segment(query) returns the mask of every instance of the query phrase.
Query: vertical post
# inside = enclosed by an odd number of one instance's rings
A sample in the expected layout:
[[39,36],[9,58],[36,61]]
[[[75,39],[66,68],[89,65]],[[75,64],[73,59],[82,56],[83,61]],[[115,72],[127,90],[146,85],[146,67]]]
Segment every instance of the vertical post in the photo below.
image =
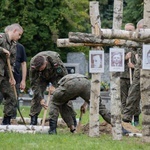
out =
[[[149,79],[150,75],[150,71],[148,70],[142,70],[141,68],[140,78],[141,98],[142,102],[141,100],[142,108],[142,118],[143,116],[142,125],[142,132],[143,136],[142,137],[142,141],[145,142],[150,143],[150,111],[149,113],[150,109],[150,81]],[[150,22],[149,17],[150,19],[150,10],[149,12],[150,4],[150,0],[144,0],[144,28],[150,28]]]
[[[118,72],[114,72],[112,73],[111,74],[111,79],[110,83],[111,87],[110,86],[111,92],[111,117],[112,131],[113,139],[116,140],[121,140],[122,138],[122,133],[121,116],[121,105],[120,88],[120,73]],[[122,22],[123,6],[123,0],[114,0],[114,4],[113,21],[113,29],[121,29]]]
[[[90,112],[89,121],[90,119],[89,128],[89,136],[92,137],[98,137],[99,135],[99,105],[100,89],[100,73],[93,73],[92,75],[91,84],[91,88],[90,105]],[[101,26],[100,22],[99,7],[99,3],[95,1],[91,1],[90,4],[90,17],[92,29],[92,33],[98,35],[99,35]],[[98,49],[98,47],[95,48]]]

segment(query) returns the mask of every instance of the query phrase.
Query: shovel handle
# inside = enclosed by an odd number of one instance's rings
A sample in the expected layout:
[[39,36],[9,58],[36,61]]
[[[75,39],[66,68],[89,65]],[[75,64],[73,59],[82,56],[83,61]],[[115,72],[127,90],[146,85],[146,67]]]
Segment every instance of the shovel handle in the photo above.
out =
[[[10,76],[11,79],[15,79],[14,78],[11,68],[10,61],[10,59],[7,55],[7,63]],[[18,111],[22,119],[25,126],[26,126],[26,124],[23,116],[19,108],[19,106],[17,106]],[[13,86],[13,89],[15,96],[17,102],[18,98],[16,88],[14,84]]]
[[[44,128],[45,120],[46,120],[47,108],[46,110],[45,108],[43,117],[42,122],[42,128]],[[49,106],[50,98],[50,89],[49,89],[47,102],[47,106]],[[50,84],[50,86],[51,86],[51,85]],[[50,88],[50,87],[49,86],[49,88]]]
[[[129,68],[130,80],[130,84],[132,84],[132,72],[131,68]],[[131,63],[131,58],[129,58],[129,63]]]

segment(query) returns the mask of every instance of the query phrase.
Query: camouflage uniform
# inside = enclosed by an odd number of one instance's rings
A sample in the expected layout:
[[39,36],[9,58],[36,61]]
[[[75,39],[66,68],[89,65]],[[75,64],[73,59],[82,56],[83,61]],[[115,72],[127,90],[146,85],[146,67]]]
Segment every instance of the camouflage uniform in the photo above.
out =
[[[120,88],[121,92],[121,96],[122,110],[122,114],[123,112],[123,111],[126,105],[126,98],[127,100],[130,84],[130,76],[128,64],[129,60],[125,60],[125,66],[124,70],[125,68],[124,72],[121,72],[120,75],[120,82],[121,90]],[[135,52],[132,48],[128,49],[126,47],[125,52],[126,50],[125,55],[129,52],[131,52],[131,63],[136,64]],[[133,79],[133,75],[134,69],[130,69],[132,70],[132,77]]]
[[4,119],[9,117],[8,122],[3,120],[4,121],[3,124],[10,124],[10,121],[9,123],[11,116],[14,114],[15,110],[16,102],[17,102],[15,97],[13,89],[10,84],[9,81],[9,72],[7,64],[6,55],[3,51],[3,48],[7,49],[10,53],[10,63],[13,70],[13,66],[15,62],[16,54],[16,43],[12,41],[10,41],[8,35],[6,34],[0,34],[0,90],[3,95],[4,99],[4,109],[3,114],[4,112]]
[[123,116],[123,120],[126,121],[131,122],[132,118],[133,115],[138,116],[140,113],[141,112],[140,107],[140,101],[141,97],[140,90],[140,77],[141,61],[141,57],[142,59],[141,53],[141,49],[138,49],[137,51],[139,56],[138,60],[135,66],[134,71],[132,84],[129,90],[129,94],[126,102],[126,106],[124,110]]
[[[55,110],[57,110],[59,106],[60,112],[62,117],[69,127],[74,124],[71,116],[70,113],[70,108],[66,105],[69,100],[72,99],[79,97],[83,98],[89,105],[90,95],[91,85],[89,80],[84,76],[80,74],[69,74],[65,76],[58,82],[59,86],[54,92],[51,101],[53,109],[50,106],[50,110],[49,115],[51,120],[55,114]],[[99,112],[105,120],[109,123],[111,122],[110,120],[111,115],[110,114],[106,109],[104,105],[101,104],[101,100],[100,98],[100,103]]]
[[[51,51],[45,51],[39,53],[32,58],[30,64],[30,81],[32,89],[34,93],[33,98],[31,102],[30,116],[38,116],[42,108],[41,104],[40,106],[40,101],[42,100],[44,96],[43,94],[46,89],[50,81],[54,87],[56,87],[58,86],[58,82],[63,76],[67,75],[67,70],[64,66],[63,62],[62,62],[58,53]],[[33,62],[34,60],[37,56],[45,56],[48,63],[47,64],[46,68],[42,71],[41,72],[35,69],[32,69]],[[71,102],[67,105],[71,104],[70,105],[72,112],[72,113],[75,117],[76,114],[73,109],[71,103]],[[55,118],[58,118],[59,112],[59,110],[58,109],[55,113]]]

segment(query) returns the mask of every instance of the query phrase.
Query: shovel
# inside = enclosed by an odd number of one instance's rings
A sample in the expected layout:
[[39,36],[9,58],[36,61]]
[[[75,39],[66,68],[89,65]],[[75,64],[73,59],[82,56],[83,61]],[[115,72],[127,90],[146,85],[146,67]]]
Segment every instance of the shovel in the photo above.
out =
[[[26,124],[22,114],[19,107],[18,102],[18,98],[16,89],[15,85],[13,85],[13,89],[17,103],[17,108],[20,115],[22,119],[25,126],[26,126]],[[10,77],[12,80],[14,78],[11,68],[10,62],[10,58],[8,56],[7,58],[7,63],[9,71]],[[27,126],[27,128],[28,128],[28,127]]]
[[[132,72],[131,68],[129,68],[130,80],[130,86],[132,83]],[[132,126],[135,126],[134,121],[134,114],[132,117]],[[129,63],[131,63],[131,58],[129,58]]]
[[78,134],[81,130],[81,124],[83,112],[84,111],[80,110],[80,114],[79,121],[77,127],[77,132]]
[[[42,131],[43,131],[46,118],[47,110],[48,109],[44,109],[44,113],[42,121]],[[50,95],[51,91],[50,92],[51,85],[50,85],[49,89],[47,102],[47,106],[49,106],[50,99]]]

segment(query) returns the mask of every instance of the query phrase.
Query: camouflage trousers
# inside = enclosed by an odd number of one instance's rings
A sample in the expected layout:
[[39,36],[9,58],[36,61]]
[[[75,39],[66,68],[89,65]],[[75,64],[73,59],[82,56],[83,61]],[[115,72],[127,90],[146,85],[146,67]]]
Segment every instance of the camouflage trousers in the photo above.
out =
[[[36,116],[34,115],[38,116],[40,113],[42,109],[42,106],[41,106],[39,97],[35,94],[34,93],[31,103],[30,114],[28,115],[32,116]],[[50,100],[50,108],[53,112],[54,110],[54,114],[52,118],[50,119],[56,120],[58,119],[60,110],[58,109],[60,108],[57,108],[55,109],[52,104]],[[72,117],[75,117],[76,115],[76,113],[74,109],[71,101],[70,100],[67,104],[67,105],[71,111]],[[44,92],[49,82],[41,82],[40,85],[42,94],[43,94],[43,98],[44,96]]]
[[126,101],[128,96],[130,85],[130,79],[126,78],[121,78],[120,81],[120,85],[121,89],[120,87],[121,95],[121,111],[123,115],[124,109],[126,106]]
[[[54,118],[55,120],[56,121],[57,121],[55,115],[55,114],[59,108],[60,112],[60,113],[63,119],[66,123],[68,127],[69,127],[75,123],[73,123],[72,114],[72,110],[68,107],[67,102],[72,99],[75,99],[75,97],[79,97],[83,98],[89,105],[90,95],[90,82],[88,79],[80,77],[69,80],[63,84],[64,85],[59,86],[53,94],[53,96],[51,100],[50,111],[49,113],[50,119]],[[111,116],[109,112],[106,110],[105,106],[101,104],[101,99],[100,101],[100,108],[99,112],[105,120],[109,123],[110,123]]]
[[141,93],[140,92],[140,67],[136,67],[138,68],[135,68],[133,81],[131,87],[130,85],[129,94],[126,102],[126,106],[123,113],[123,119],[130,121],[132,120],[132,116],[134,115],[136,116],[140,114],[141,113],[140,106]]
[[9,82],[9,79],[6,77],[4,77],[0,76],[0,90],[3,95],[4,99],[3,104],[4,104],[4,108],[3,112],[5,117],[9,116],[13,116],[14,115],[16,111],[17,101],[12,87]]

